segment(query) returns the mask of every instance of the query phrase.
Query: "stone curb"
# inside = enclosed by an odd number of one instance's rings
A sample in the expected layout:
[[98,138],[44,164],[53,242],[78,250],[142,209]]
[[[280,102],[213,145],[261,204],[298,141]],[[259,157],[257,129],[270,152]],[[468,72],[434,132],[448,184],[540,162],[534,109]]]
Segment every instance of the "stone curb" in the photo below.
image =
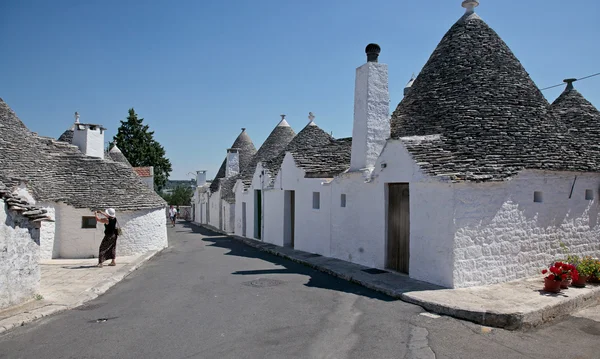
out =
[[[307,266],[314,269],[362,286],[408,303],[420,306],[426,310],[437,314],[450,316],[459,319],[469,321],[486,326],[501,328],[508,330],[527,330],[555,320],[563,318],[577,311],[593,305],[600,304],[600,286],[595,287],[588,293],[563,302],[527,312],[501,313],[483,309],[479,311],[475,310],[468,310],[455,306],[445,305],[420,299],[412,296],[410,292],[406,293],[400,290],[396,290],[379,284],[359,279],[345,273],[336,271],[314,263],[302,258],[293,257],[278,250],[277,246],[253,239],[230,234],[208,225],[189,222],[193,225],[206,228],[217,233],[225,235],[257,249]],[[276,248],[268,248],[273,246]]]
[[123,267],[116,271],[109,279],[86,290],[73,302],[68,304],[59,304],[50,302],[46,305],[27,312],[21,313],[9,318],[0,321],[0,335],[16,327],[22,326],[39,319],[81,306],[87,302],[96,298],[118,283],[146,262],[164,250],[164,248],[159,250],[150,251],[139,257],[132,263],[129,266]]

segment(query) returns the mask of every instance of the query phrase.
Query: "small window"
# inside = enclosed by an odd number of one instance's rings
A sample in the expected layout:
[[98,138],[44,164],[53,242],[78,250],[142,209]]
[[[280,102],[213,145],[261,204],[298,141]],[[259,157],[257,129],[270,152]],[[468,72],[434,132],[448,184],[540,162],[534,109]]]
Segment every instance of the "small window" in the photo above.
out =
[[538,203],[542,203],[543,201],[543,196],[541,191],[534,191],[534,202]]
[[83,216],[82,219],[82,228],[94,228],[95,230],[97,223],[96,218],[93,216]]
[[313,209],[320,209],[320,192],[313,192]]
[[591,189],[586,189],[585,192],[585,199],[588,200],[593,200],[594,198],[594,191]]
[[341,207],[346,207],[346,194],[341,194]]

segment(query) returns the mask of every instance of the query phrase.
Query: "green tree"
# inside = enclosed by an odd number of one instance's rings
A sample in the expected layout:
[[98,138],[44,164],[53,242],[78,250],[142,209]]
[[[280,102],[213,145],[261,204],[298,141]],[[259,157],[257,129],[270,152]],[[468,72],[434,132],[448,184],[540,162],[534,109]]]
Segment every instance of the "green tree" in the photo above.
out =
[[187,206],[191,205],[191,200],[193,195],[193,191],[191,187],[185,186],[178,186],[170,193],[162,193],[161,195],[164,200],[170,205],[179,206]]
[[115,135],[110,145],[111,148],[116,140],[118,147],[133,167],[137,167],[154,166],[154,184],[155,190],[160,191],[166,183],[172,168],[169,159],[165,157],[166,154],[164,148],[153,137],[155,131],[149,131],[149,126],[142,123],[143,119],[138,117],[133,108],[130,108],[128,117],[124,122],[122,119],[117,135]]

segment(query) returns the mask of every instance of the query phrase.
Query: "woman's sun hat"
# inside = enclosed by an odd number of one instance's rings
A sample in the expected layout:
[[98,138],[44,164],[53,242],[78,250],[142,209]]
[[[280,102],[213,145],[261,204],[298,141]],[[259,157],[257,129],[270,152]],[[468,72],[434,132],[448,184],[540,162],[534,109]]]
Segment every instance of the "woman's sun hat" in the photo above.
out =
[[106,214],[110,216],[111,217],[115,217],[116,211],[115,213],[115,209],[111,208],[107,208],[109,209],[106,209]]

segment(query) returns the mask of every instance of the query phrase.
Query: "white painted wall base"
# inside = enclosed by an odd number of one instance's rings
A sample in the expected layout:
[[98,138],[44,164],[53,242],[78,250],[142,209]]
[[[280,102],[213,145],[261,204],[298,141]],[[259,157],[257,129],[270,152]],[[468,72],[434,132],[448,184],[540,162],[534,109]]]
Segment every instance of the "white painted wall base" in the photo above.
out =
[[[600,256],[600,210],[599,201],[600,175],[562,172],[524,171],[510,181],[499,183],[471,184],[455,184],[454,216],[456,230],[454,252],[455,259],[454,276],[454,287],[466,287],[504,282],[538,274],[549,264],[564,255],[560,247],[562,241],[573,254]],[[534,191],[542,192],[542,203],[534,202]],[[594,199],[590,200],[585,199],[586,190],[592,191]]]
[[36,225],[32,224],[25,218],[8,211],[4,201],[0,199],[0,309],[16,305],[33,297],[39,289],[40,277],[39,256],[40,250],[38,242],[40,232]]

